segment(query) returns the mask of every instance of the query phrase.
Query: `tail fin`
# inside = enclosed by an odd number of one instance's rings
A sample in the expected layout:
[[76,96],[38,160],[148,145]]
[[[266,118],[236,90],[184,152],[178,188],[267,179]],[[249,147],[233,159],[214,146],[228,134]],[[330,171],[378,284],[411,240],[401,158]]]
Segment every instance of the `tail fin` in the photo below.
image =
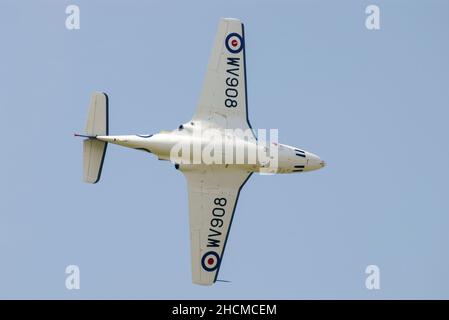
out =
[[96,92],[92,94],[86,127],[86,135],[91,138],[84,140],[83,147],[83,170],[84,174],[83,177],[85,182],[90,183],[97,183],[100,178],[107,146],[107,142],[95,140],[95,137],[101,135],[101,136],[108,135],[109,131],[108,124],[108,96],[104,93]]

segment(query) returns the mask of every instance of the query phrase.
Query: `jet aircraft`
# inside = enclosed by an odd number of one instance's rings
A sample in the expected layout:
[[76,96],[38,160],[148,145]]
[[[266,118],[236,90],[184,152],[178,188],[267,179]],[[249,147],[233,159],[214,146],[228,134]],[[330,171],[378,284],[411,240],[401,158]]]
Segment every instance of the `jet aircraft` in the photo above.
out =
[[150,135],[110,135],[108,121],[108,96],[104,93],[98,92],[92,93],[85,134],[74,134],[85,138],[83,145],[84,156],[83,160],[84,182],[97,183],[100,178],[107,147],[109,143],[145,151],[155,155],[158,159],[171,161],[185,176],[188,190],[192,275],[193,284],[210,285],[216,282],[241,189],[253,173],[299,173],[323,168],[326,164],[316,155],[299,148],[275,142],[262,143],[254,133],[248,118],[244,24],[237,19],[225,18],[220,20],[198,105],[191,120],[170,131],[163,131]]

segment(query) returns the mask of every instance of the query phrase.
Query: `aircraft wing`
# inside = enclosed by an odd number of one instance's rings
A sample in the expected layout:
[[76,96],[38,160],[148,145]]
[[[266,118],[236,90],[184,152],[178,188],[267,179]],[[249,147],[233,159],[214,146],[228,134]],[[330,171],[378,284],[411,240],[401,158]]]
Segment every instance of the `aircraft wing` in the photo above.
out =
[[245,52],[244,27],[243,23],[236,19],[225,18],[220,21],[214,44],[207,69],[203,87],[196,112],[192,120],[201,122],[206,128],[209,127],[231,129],[252,129],[248,119]]
[[192,279],[193,283],[205,285],[211,285],[216,281],[229,233],[240,191],[252,173],[241,169],[221,166],[212,166],[205,168],[194,168],[191,166],[181,166],[180,169],[186,177],[188,186],[189,199],[191,251],[192,269]]

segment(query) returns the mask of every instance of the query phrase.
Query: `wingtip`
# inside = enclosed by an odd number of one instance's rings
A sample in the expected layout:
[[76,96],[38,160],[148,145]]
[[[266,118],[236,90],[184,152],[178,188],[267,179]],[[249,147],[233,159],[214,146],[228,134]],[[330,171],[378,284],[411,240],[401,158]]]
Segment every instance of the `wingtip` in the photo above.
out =
[[241,20],[236,18],[226,17],[228,18],[224,17],[226,18],[222,18],[222,20],[226,21],[241,22]]
[[231,281],[230,280],[226,280],[218,279],[214,282],[218,282],[231,283]]

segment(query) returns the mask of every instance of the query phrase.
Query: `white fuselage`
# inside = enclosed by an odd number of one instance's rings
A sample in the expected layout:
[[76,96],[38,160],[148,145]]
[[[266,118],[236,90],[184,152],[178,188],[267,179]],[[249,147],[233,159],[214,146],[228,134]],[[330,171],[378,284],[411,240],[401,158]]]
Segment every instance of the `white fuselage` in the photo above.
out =
[[185,125],[173,131],[165,131],[152,135],[117,135],[97,136],[96,139],[102,141],[149,152],[155,155],[158,159],[171,161],[176,165],[185,167],[189,165],[215,165],[238,166],[251,172],[270,173],[290,173],[317,170],[324,167],[325,163],[315,154],[288,145],[273,143],[262,143],[253,138],[247,139],[225,132],[216,130],[215,136],[197,135]]

